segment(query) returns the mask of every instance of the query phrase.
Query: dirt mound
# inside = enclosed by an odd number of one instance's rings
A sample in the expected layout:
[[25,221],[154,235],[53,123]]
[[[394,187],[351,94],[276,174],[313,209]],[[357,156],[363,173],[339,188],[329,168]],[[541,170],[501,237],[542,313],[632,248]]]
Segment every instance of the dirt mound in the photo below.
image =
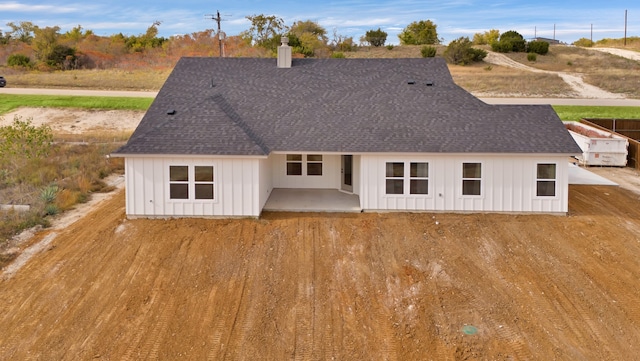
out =
[[[637,194],[612,186],[571,186],[570,216],[397,213],[379,214],[267,214],[261,219],[212,220],[198,219],[154,220],[125,220],[123,192],[56,235],[46,248],[11,277],[0,281],[0,359],[113,360],[165,359],[343,359],[375,359],[398,360],[421,359],[635,359],[640,351],[640,292],[636,284],[640,278],[640,210]],[[36,236],[41,240],[49,235],[45,232]]]

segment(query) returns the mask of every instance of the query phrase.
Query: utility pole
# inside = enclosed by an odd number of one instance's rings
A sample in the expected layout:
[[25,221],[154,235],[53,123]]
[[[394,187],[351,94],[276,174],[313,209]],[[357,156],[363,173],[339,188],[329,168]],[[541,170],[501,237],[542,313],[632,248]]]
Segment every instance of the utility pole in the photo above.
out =
[[216,21],[217,25],[217,34],[219,45],[219,57],[223,57],[223,40],[224,36],[222,32],[221,31],[221,23],[222,19],[218,10],[215,15],[211,14],[206,14],[205,17],[212,20]]
[[591,32],[590,39],[592,45],[593,43],[593,24],[591,24]]
[[627,10],[625,10],[625,22],[624,39],[624,45],[626,48],[627,42]]

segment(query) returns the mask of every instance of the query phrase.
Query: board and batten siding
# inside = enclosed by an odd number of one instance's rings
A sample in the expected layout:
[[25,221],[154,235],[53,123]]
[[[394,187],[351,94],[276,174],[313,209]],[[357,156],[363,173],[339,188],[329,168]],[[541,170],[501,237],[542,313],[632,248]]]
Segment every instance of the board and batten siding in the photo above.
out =
[[[214,217],[247,216],[258,217],[265,202],[271,190],[268,183],[260,185],[260,177],[268,174],[266,159],[250,158],[185,158],[126,157],[125,162],[126,194],[126,211],[128,216],[135,217]],[[214,166],[214,200],[181,200],[169,198],[169,166],[189,166],[191,170],[195,166]]]
[[[513,155],[399,155],[361,155],[362,182],[360,194],[362,208],[367,211],[386,210],[459,212],[517,212],[564,213],[568,212],[568,161],[566,155],[533,156]],[[387,162],[405,162],[405,170],[411,162],[429,162],[428,195],[386,195],[386,180],[385,171]],[[537,167],[541,163],[556,163],[556,186],[555,197],[540,197],[536,195]],[[481,196],[462,196],[462,163],[481,163]]]

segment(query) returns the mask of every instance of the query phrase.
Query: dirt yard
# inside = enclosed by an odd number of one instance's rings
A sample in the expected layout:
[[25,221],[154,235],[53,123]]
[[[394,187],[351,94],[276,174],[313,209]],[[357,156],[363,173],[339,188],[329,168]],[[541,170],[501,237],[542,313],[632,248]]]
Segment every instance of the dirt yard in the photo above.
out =
[[[456,360],[489,359],[634,360],[640,351],[640,211],[638,195],[619,187],[571,186],[570,216],[426,214],[318,214],[268,213],[262,219],[212,220],[125,220],[123,191],[48,241],[46,249],[0,283],[0,359],[99,360],[179,359],[206,360],[266,359],[277,360]],[[45,231],[34,238],[33,243],[51,236]]]
[[473,214],[386,213],[342,214],[267,213],[260,219],[211,220],[199,219],[161,220],[126,220],[123,190],[79,212],[87,215],[38,233],[19,247],[34,245],[39,249],[18,267],[11,265],[0,272],[0,360],[522,360],[634,360],[640,353],[640,199],[637,171],[598,168],[597,173],[619,181],[622,187],[570,186],[569,216]]

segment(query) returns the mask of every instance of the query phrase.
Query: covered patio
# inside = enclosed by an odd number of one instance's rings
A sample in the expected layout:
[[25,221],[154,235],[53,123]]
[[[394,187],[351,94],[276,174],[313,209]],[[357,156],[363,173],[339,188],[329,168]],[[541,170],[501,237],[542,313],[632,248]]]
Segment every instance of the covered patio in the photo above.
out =
[[274,188],[263,209],[265,211],[308,212],[346,212],[357,213],[362,211],[358,195],[342,192],[335,189],[308,189]]

